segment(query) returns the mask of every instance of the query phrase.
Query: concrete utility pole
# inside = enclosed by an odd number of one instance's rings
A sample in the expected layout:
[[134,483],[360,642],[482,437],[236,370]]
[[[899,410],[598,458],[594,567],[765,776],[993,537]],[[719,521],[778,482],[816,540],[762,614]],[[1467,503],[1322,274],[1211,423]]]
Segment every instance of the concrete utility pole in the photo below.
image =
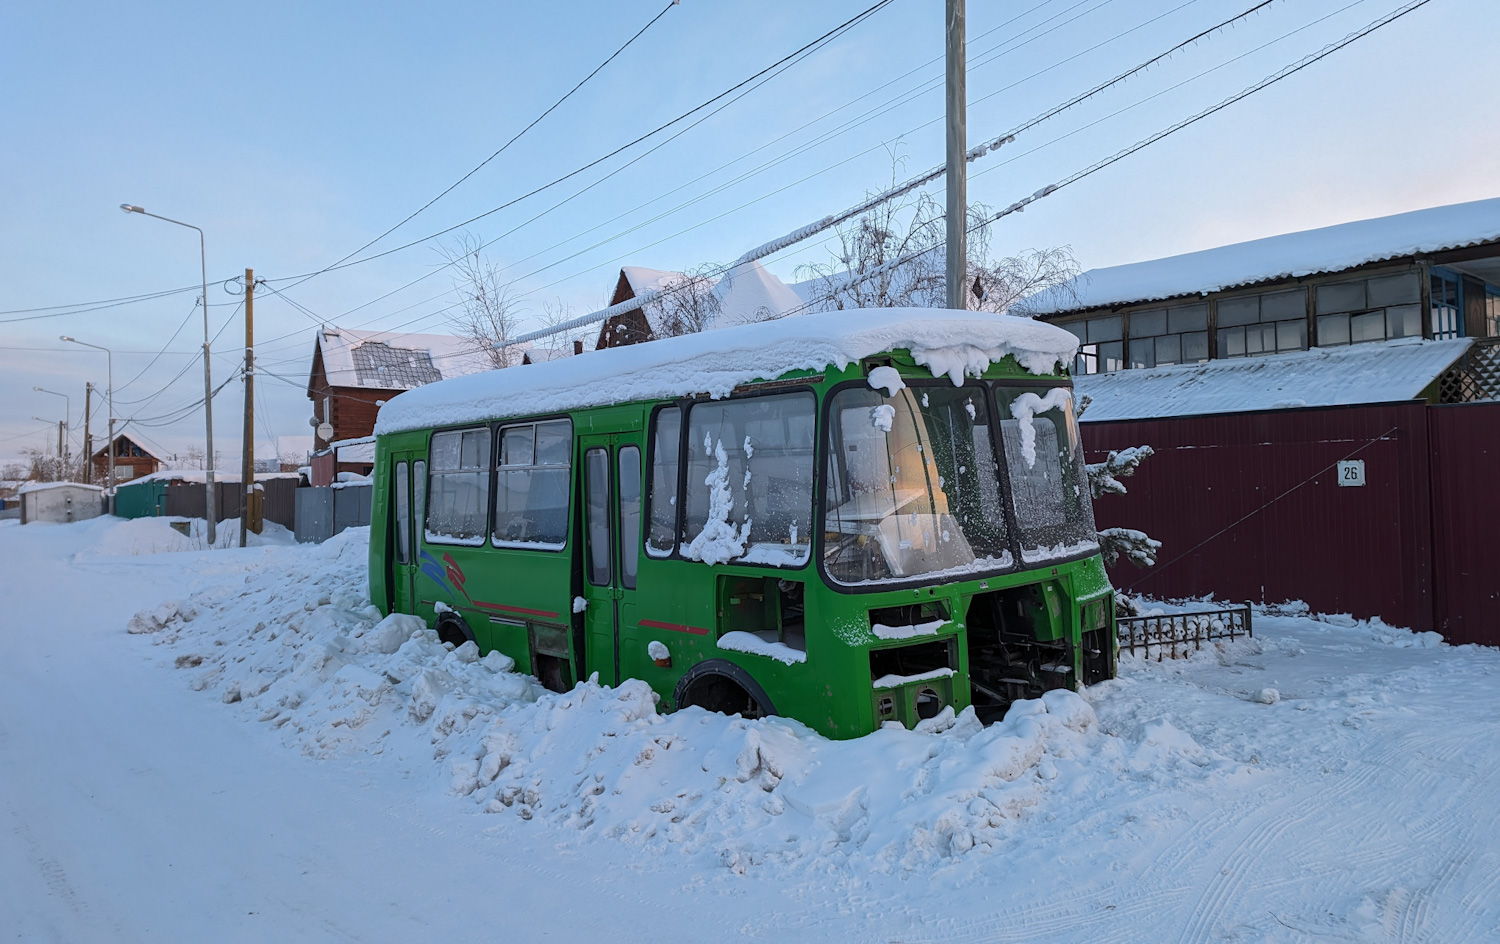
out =
[[[204,403],[206,442],[206,519],[208,544],[211,548],[216,541],[216,528],[217,506],[214,473],[215,457],[213,441],[211,364],[211,341],[209,327],[208,298],[206,287],[206,251],[203,231],[197,226],[148,212],[139,206],[121,203],[120,208],[126,213],[135,213],[196,230],[200,237],[200,257],[204,330],[203,356],[204,362],[205,397]],[[113,433],[111,433],[111,457],[114,452]]]
[[108,513],[112,516],[115,512],[115,498],[114,494],[116,445],[115,440],[115,419],[113,407],[112,351],[101,346],[78,340],[70,336],[60,336],[61,341],[80,344],[80,345],[105,352],[107,356],[107,400],[109,416],[108,475],[106,484],[108,504]]
[[239,547],[246,547],[247,531],[261,532],[259,506],[255,500],[254,475],[254,429],[253,425],[254,407],[253,308],[254,280],[253,269],[247,268],[245,272],[245,345],[244,380],[244,419],[242,473],[243,495]]
[[966,210],[966,47],[965,0],[946,0],[946,103],[947,125],[946,148],[946,288],[947,308],[967,309]]
[[93,386],[91,382],[86,382],[86,390],[84,418],[84,457],[85,461],[84,480],[85,484],[93,484],[92,441],[90,430],[90,421],[91,399],[93,391]]

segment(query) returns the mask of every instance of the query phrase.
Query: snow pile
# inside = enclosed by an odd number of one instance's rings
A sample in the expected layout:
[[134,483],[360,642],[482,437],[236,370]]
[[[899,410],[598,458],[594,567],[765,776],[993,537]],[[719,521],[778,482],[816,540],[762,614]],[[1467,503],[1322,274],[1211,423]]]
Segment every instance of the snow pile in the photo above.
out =
[[744,383],[773,379],[793,370],[843,369],[864,357],[897,349],[908,349],[917,363],[959,384],[1009,356],[1032,374],[1047,375],[1072,362],[1079,340],[1069,332],[1041,322],[1005,315],[896,308],[824,312],[605,349],[534,366],[526,371],[490,371],[431,384],[398,395],[381,408],[374,432],[385,434],[429,426],[473,422],[516,413],[547,413],[601,405],[703,394],[722,398]]
[[[95,542],[79,550],[74,558],[81,561],[101,558],[135,556],[239,547],[240,519],[227,519],[218,523],[214,542],[211,546],[207,539],[206,520],[175,517],[151,517],[112,521]],[[262,534],[247,534],[247,546],[252,547],[293,545],[295,536],[282,525],[268,521],[263,523]],[[173,523],[187,525],[187,535],[173,527]]]
[[638,680],[610,688],[588,681],[563,694],[548,693],[497,652],[481,658],[472,642],[452,649],[414,616],[381,617],[363,594],[368,529],[351,529],[321,545],[268,550],[249,574],[137,614],[129,628],[167,648],[170,664],[191,673],[191,685],[267,725],[310,756],[365,755],[428,770],[427,781],[482,811],[544,821],[587,840],[609,838],[664,853],[702,856],[739,872],[762,863],[825,868],[844,861],[867,873],[932,869],[963,855],[997,852],[1027,841],[1027,823],[1056,814],[1105,789],[1143,795],[1238,769],[1159,717],[1114,735],[1103,732],[1088,701],[1065,690],[1015,704],[1003,722],[984,728],[969,710],[955,717],[950,709],[911,732],[893,723],[857,741],[830,741],[791,719],[751,721],[693,709],[658,715],[655,694]]

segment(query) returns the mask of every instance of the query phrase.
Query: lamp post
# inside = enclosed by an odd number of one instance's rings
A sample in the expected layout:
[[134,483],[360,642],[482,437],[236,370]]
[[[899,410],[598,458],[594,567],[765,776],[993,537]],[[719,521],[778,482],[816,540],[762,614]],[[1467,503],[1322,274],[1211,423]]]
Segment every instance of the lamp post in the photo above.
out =
[[[65,401],[65,417],[61,429],[67,430],[70,435],[71,428],[71,404],[69,395],[45,389],[34,385],[33,390],[37,392],[41,392],[62,397]],[[59,446],[59,456],[62,460],[65,470],[71,475],[71,455],[64,456],[63,439],[60,435]]]
[[[135,213],[196,230],[200,237],[200,256],[204,329],[203,357],[204,362],[206,449],[206,510],[208,543],[212,547],[216,540],[216,515],[217,507],[214,474],[214,458],[212,412],[212,391],[210,361],[210,339],[206,282],[206,251],[203,231],[197,226],[148,212],[138,205],[121,204],[120,208],[127,213]],[[113,457],[113,435],[111,431],[112,453]]]
[[[60,336],[60,340],[103,351],[106,353],[108,374],[107,402],[109,415],[109,427],[107,489],[109,514],[113,515],[115,511],[115,498],[114,494],[115,478],[115,418],[112,397],[113,390],[112,375],[112,351],[102,346],[80,341],[70,336]],[[92,463],[92,455],[88,459]]]

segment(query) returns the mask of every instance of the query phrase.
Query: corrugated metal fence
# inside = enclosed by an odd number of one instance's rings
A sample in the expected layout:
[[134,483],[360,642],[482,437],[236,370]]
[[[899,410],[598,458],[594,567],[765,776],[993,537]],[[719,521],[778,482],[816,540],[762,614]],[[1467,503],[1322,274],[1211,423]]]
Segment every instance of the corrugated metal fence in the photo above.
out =
[[[268,478],[258,483],[264,488],[265,496],[263,512],[265,520],[274,522],[290,529],[295,525],[295,495],[298,485],[297,478]],[[168,516],[204,518],[206,514],[206,487],[204,483],[171,480],[166,490],[164,512]],[[243,488],[238,482],[216,482],[216,521],[241,517],[243,509]]]
[[[1088,461],[1100,461],[1109,450],[1149,443],[1156,452],[1127,483],[1129,495],[1105,497],[1095,504],[1100,527],[1138,527],[1164,543],[1157,567],[1141,570],[1123,564],[1111,572],[1117,586],[1166,598],[1215,593],[1219,598],[1271,602],[1299,599],[1322,612],[1346,612],[1420,630],[1437,629],[1453,641],[1500,644],[1500,561],[1494,537],[1500,530],[1500,504],[1494,500],[1496,442],[1500,440],[1500,403],[1431,407],[1420,402],[1083,424]],[[1340,460],[1362,462],[1362,485],[1339,484]]]

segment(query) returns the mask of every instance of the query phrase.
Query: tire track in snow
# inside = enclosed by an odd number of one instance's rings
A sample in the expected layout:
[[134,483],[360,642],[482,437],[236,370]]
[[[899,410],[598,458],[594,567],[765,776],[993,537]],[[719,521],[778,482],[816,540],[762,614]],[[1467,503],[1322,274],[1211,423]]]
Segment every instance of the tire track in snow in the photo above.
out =
[[[1252,816],[1259,821],[1246,829],[1242,838],[1231,847],[1218,868],[1209,876],[1208,887],[1202,892],[1187,918],[1177,939],[1184,944],[1199,944],[1209,938],[1209,933],[1246,880],[1249,868],[1264,857],[1267,850],[1289,830],[1304,823],[1314,815],[1308,805],[1308,797],[1302,793],[1294,793],[1257,809]],[[1303,810],[1300,814],[1290,813],[1288,807]]]
[[[984,942],[988,944],[1033,944],[1038,941],[1055,941],[1075,938],[1116,942],[1157,940],[1156,931],[1142,927],[1132,927],[1133,919],[1142,918],[1185,899],[1191,891],[1186,886],[1166,889],[1137,886],[1126,888],[1116,882],[1081,893],[1069,891],[1059,898],[1003,909],[980,918],[960,923],[947,923],[938,935],[924,938],[902,937],[913,944],[924,942]],[[1138,928],[1141,936],[1136,938],[1123,936]],[[1105,927],[1109,929],[1105,937],[1098,936]]]

